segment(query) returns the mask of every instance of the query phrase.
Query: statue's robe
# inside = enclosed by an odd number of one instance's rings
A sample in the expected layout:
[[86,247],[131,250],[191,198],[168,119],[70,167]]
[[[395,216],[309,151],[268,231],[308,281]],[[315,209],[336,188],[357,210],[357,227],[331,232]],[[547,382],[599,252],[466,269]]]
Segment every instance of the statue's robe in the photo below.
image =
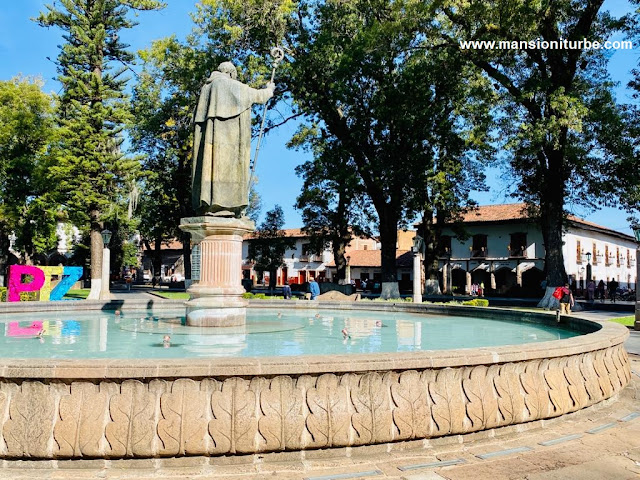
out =
[[194,135],[192,185],[192,202],[197,214],[213,213],[226,210],[238,216],[248,206],[250,153],[251,145],[251,105],[255,103],[264,104],[273,95],[270,89],[254,89],[216,70],[209,78],[206,84],[202,87],[194,117]]

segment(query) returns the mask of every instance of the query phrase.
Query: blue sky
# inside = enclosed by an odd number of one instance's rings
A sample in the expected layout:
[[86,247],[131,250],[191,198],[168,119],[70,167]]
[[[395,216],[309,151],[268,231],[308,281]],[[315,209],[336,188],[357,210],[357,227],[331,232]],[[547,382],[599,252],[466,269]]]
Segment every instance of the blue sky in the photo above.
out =
[[[55,1],[31,0],[0,0],[0,80],[7,80],[19,74],[26,76],[40,76],[45,82],[45,91],[58,93],[60,86],[54,79],[56,73],[53,61],[58,56],[61,39],[59,30],[42,28],[29,19],[37,16],[46,4]],[[301,226],[301,216],[292,206],[301,189],[301,182],[294,172],[295,167],[307,159],[307,154],[286,149],[285,144],[295,130],[295,125],[291,123],[264,137],[257,166],[258,187],[263,203],[263,214],[277,204],[281,205],[285,213],[286,226],[292,228]],[[138,19],[140,25],[122,34],[123,41],[130,43],[133,50],[145,49],[154,40],[173,34],[182,39],[192,29],[189,13],[194,10],[195,0],[165,0],[169,7],[160,12],[142,12]],[[630,95],[624,86],[630,78],[629,70],[638,64],[639,52],[638,47],[630,51],[613,51],[609,68],[614,79],[621,83],[617,93],[621,101],[629,101]],[[575,214],[588,220],[615,230],[631,234],[625,213],[616,209],[607,208],[594,212],[576,209]],[[505,196],[506,187],[498,177],[499,172],[490,169],[487,173],[490,192],[475,192],[473,196],[480,204],[504,203],[513,201]],[[615,15],[620,15],[630,10],[627,0],[605,0],[605,8]]]

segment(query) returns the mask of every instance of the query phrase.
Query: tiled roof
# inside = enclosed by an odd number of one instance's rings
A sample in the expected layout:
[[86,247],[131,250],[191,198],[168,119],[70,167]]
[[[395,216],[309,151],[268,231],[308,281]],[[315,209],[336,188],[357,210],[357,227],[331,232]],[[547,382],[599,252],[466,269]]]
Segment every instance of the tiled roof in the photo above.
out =
[[[182,250],[183,248],[183,244],[179,241],[177,239],[173,239],[167,242],[162,242],[161,246],[161,250]],[[153,241],[149,241],[149,246],[150,244],[152,251],[154,248],[154,243]],[[146,245],[144,243],[144,250],[147,251]]]
[[491,222],[526,219],[528,218],[524,203],[517,203],[511,204],[490,205],[480,206],[463,214],[463,222]]
[[[471,223],[498,222],[522,220],[524,221],[529,218],[524,203],[514,203],[510,204],[486,205],[478,207],[465,213],[462,217],[464,223]],[[583,219],[573,215],[569,215],[568,220],[580,227],[580,225],[593,228],[627,238],[632,239],[630,236],[625,234]]]
[[[359,267],[381,267],[381,250],[353,250],[349,252],[349,265],[354,268]],[[396,263],[397,267],[410,267],[412,264],[412,256],[410,251],[404,250],[396,250]],[[333,259],[325,265],[328,267],[335,267],[335,261]]]
[[[309,234],[303,232],[301,228],[296,228],[292,229],[283,229],[284,235],[285,237],[294,238],[302,238],[309,237]],[[255,238],[257,232],[253,232],[244,235],[243,239],[247,240],[250,239]]]

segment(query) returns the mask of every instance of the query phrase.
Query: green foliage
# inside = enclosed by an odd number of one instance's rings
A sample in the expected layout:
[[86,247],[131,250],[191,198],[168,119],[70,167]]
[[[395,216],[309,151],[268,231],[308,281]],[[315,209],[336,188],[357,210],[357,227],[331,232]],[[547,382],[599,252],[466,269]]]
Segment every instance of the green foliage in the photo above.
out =
[[[382,244],[382,284],[396,281],[395,251],[398,227],[434,201],[437,195],[447,195],[451,204],[463,203],[465,196],[460,194],[478,187],[483,180],[476,163],[486,142],[487,116],[479,103],[471,101],[480,93],[485,93],[487,84],[457,57],[443,50],[429,48],[440,36],[433,28],[429,2],[399,1],[322,2],[312,12],[311,18],[298,25],[301,31],[294,49],[290,89],[301,111],[326,130],[326,136],[338,144],[358,175],[377,213]],[[383,297],[395,294],[383,291]]]
[[134,56],[126,50],[127,46],[119,40],[121,32],[136,25],[129,15],[140,10],[152,10],[162,8],[162,3],[152,0],[105,0],[94,2],[79,0],[60,0],[60,2],[46,7],[47,11],[41,13],[36,20],[42,27],[59,27],[65,34],[58,58],[58,79],[62,85],[62,92],[59,99],[57,113],[61,134],[54,154],[55,160],[49,171],[49,180],[52,187],[51,196],[63,206],[71,221],[79,227],[90,226],[92,233],[92,278],[99,276],[100,259],[98,233],[102,227],[101,223],[109,212],[125,203],[127,195],[139,174],[139,165],[137,159],[125,156],[121,151],[124,125],[131,120],[125,87],[128,80],[125,73]]
[[[20,301],[38,301],[38,292],[20,292]],[[0,302],[7,302],[7,287],[0,287]]]
[[462,302],[463,305],[486,307],[489,305],[489,300],[485,299],[476,298],[476,299],[467,300]]
[[512,195],[527,202],[540,223],[546,252],[545,265],[548,282],[560,285],[566,278],[562,249],[562,227],[571,205],[583,205],[593,208],[620,203],[637,211],[639,203],[631,204],[626,199],[638,197],[637,161],[630,135],[627,111],[616,103],[612,82],[606,70],[607,57],[603,50],[522,48],[514,49],[460,50],[459,40],[531,40],[553,41],[558,39],[600,41],[610,38],[621,25],[601,9],[602,2],[598,0],[543,2],[532,0],[493,0],[489,2],[463,2],[457,1],[439,1],[434,12],[441,19],[442,47],[464,57],[494,84],[498,100],[492,104],[500,135],[500,148],[506,155]]
[[296,202],[296,208],[302,211],[303,230],[311,236],[310,248],[319,253],[329,245],[332,246],[338,279],[344,280],[346,276],[346,264],[345,251],[353,236],[372,235],[371,226],[375,215],[370,206],[360,178],[357,176],[355,166],[349,155],[335,139],[328,138],[326,132],[316,126],[312,127],[302,126],[289,143],[290,147],[303,148],[313,153],[314,158],[295,168],[297,175],[303,178],[304,182]]
[[45,253],[56,246],[56,215],[55,206],[47,202],[44,195],[50,187],[46,177],[49,162],[48,151],[49,146],[55,139],[56,132],[53,124],[52,111],[52,98],[41,91],[42,81],[20,77],[0,82],[0,248],[5,256],[8,248],[7,237],[12,232],[16,234],[15,249],[28,259],[37,254]]

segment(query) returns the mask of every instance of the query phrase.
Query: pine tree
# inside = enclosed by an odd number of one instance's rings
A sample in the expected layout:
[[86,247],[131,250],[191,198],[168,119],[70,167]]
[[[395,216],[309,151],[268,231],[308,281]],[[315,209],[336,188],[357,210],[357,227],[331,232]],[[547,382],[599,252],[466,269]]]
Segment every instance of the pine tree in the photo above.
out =
[[64,33],[58,61],[58,80],[62,85],[58,114],[62,130],[56,165],[51,168],[51,185],[72,221],[79,225],[89,225],[91,240],[91,268],[92,290],[89,298],[96,298],[100,290],[102,242],[100,233],[111,206],[120,199],[121,193],[137,174],[137,160],[124,156],[120,149],[123,140],[122,131],[130,116],[125,89],[128,80],[125,73],[134,57],[119,39],[119,32],[137,25],[128,16],[133,11],[161,9],[163,4],[155,0],[60,0],[60,6],[46,5],[47,11],[40,14],[36,21],[42,26],[60,28]]

